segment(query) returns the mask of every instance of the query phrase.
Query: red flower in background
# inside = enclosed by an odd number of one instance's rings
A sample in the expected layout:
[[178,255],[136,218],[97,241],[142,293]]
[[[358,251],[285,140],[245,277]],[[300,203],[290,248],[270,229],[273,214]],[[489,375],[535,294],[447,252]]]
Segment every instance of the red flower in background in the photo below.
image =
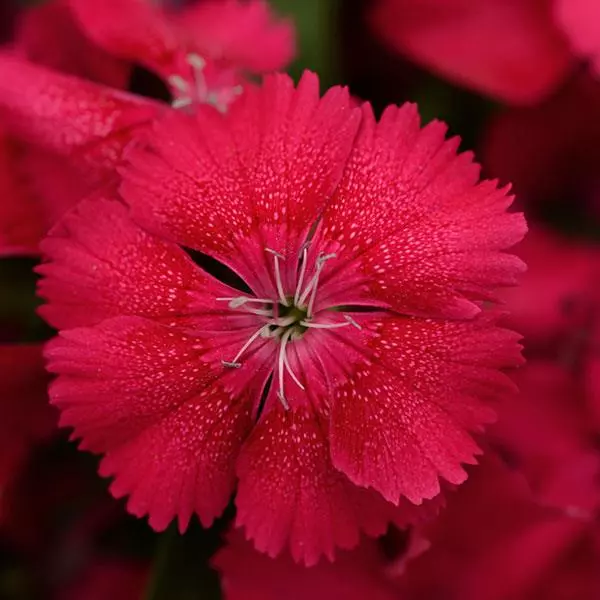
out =
[[193,3],[189,8],[174,12],[162,10],[146,0],[106,0],[96,3],[85,0],[70,0],[70,5],[86,34],[99,46],[113,55],[144,66],[162,77],[169,85],[175,100],[174,105],[180,107],[201,103],[211,104],[223,112],[239,92],[246,73],[258,74],[283,68],[290,62],[294,53],[293,25],[288,22],[273,22],[267,2],[260,0],[245,2],[238,0],[211,0]]
[[323,562],[311,568],[307,569],[297,564],[288,556],[282,556],[272,559],[258,552],[238,533],[228,536],[226,544],[213,559],[213,565],[221,573],[224,600],[279,600],[283,598],[290,600],[329,600],[333,598],[347,600],[398,600],[398,590],[391,578],[386,576],[383,552],[375,540],[366,540],[355,550],[340,552],[334,563]]
[[10,228],[23,231],[27,252],[35,251],[38,234],[48,229],[60,215],[95,188],[111,182],[124,149],[153,118],[169,109],[145,98],[124,92],[135,63],[155,69],[169,83],[176,99],[175,106],[199,102],[211,103],[223,111],[239,91],[245,73],[256,73],[284,66],[293,54],[293,33],[290,23],[273,23],[264,2],[210,2],[171,14],[163,14],[142,0],[94,3],[58,0],[26,12],[19,27],[14,47],[0,54],[0,122],[14,139],[5,142],[11,149],[0,165],[0,171],[20,173],[9,199]]
[[486,171],[504,181],[511,181],[518,200],[531,211],[546,213],[558,207],[565,213],[582,212],[600,221],[600,157],[597,151],[600,140],[600,83],[586,74],[579,74],[551,98],[534,107],[516,108],[503,111],[490,120],[484,133],[482,155]]
[[[541,229],[534,229],[520,247],[520,254],[530,267],[519,290],[504,290],[503,295],[511,314],[510,325],[525,335],[528,357],[554,361],[576,380],[588,415],[594,415],[600,427],[600,389],[598,385],[598,362],[600,358],[600,249],[597,245],[575,242]],[[570,402],[573,394],[569,393],[564,401]]]
[[429,530],[430,549],[412,560],[405,574],[399,581],[398,597],[409,600],[425,600],[441,598],[457,598],[470,600],[592,600],[600,595],[600,580],[597,567],[600,560],[600,528],[597,523],[540,505],[532,495],[521,475],[511,471],[497,461],[487,459],[460,489],[448,498],[448,507]]
[[[248,89],[225,118],[209,108],[199,108],[195,118],[177,114],[157,123],[144,148],[133,149],[123,173],[122,202],[107,197],[83,203],[43,245],[51,261],[42,267],[41,294],[49,300],[43,315],[63,332],[48,348],[49,369],[60,375],[50,394],[85,449],[105,454],[100,473],[114,476],[112,494],[129,496],[129,511],[149,515],[151,526],[162,530],[176,515],[183,530],[194,512],[206,526],[225,509],[237,479],[237,520],[260,549],[274,556],[288,545],[294,559],[314,564],[320,555],[358,544],[359,532],[382,534],[389,521],[407,520],[405,509],[440,494],[440,477],[457,484],[467,477],[460,463],[471,463],[479,450],[467,432],[478,431],[493,415],[488,403],[511,389],[510,381],[498,370],[520,363],[517,336],[494,325],[495,315],[482,313],[482,300],[494,299],[494,287],[512,284],[523,263],[501,251],[518,241],[526,230],[522,217],[505,213],[512,200],[492,182],[477,183],[479,170],[468,153],[456,155],[457,140],[444,141],[445,127],[437,121],[421,130],[414,106],[390,107],[377,124],[368,106],[353,109],[346,92],[335,87],[319,101],[316,78],[306,75],[296,91],[285,76],[270,78],[261,90]],[[193,248],[241,277],[238,289],[220,281],[190,259],[183,248]]]
[[555,90],[565,79],[574,64],[573,53],[584,58],[591,56],[597,61],[600,56],[600,5],[592,0],[441,0],[378,0],[371,16],[374,27],[381,37],[393,48],[450,80],[507,103],[528,104],[538,102]]
[[600,6],[596,0],[555,0],[554,11],[557,22],[568,37],[571,45],[577,55],[590,60],[597,74],[600,74]]

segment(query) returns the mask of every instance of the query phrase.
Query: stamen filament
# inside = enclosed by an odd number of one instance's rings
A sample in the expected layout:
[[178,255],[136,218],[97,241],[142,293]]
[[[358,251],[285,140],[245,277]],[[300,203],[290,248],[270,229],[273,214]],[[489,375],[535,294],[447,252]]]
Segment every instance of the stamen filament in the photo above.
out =
[[335,323],[315,323],[303,320],[298,323],[303,327],[319,329],[331,329],[343,327],[351,325],[351,322]]
[[284,332],[280,340],[280,344],[278,358],[278,371],[279,385],[278,396],[283,405],[286,410],[289,409],[289,405],[285,396],[284,389],[284,375],[285,359],[286,347],[290,337],[292,335],[293,329],[290,328]]
[[299,298],[301,289],[303,283],[306,270],[308,248],[305,246],[302,253],[302,262],[299,276],[294,297],[294,302],[293,300],[294,305],[298,305]]
[[229,308],[236,309],[242,306],[247,303],[252,302],[257,303],[255,302],[266,304],[273,304],[273,300],[269,299],[254,298],[250,297],[242,296],[237,297],[219,297],[215,299],[218,301],[229,301]]
[[205,60],[197,54],[193,53],[187,56],[187,61],[194,71],[194,77],[196,85],[196,91],[198,100],[202,102],[207,96],[208,92],[208,88],[203,71],[206,64]]
[[279,260],[285,260],[283,256],[279,253],[269,248],[265,248],[265,250],[273,255],[274,259],[275,280],[280,303],[287,307],[289,303],[284,293],[279,264]]
[[301,383],[291,368],[288,358],[286,353],[284,356],[284,361],[286,369],[289,374],[295,383],[304,391],[305,389],[304,385]]
[[250,345],[261,335],[266,331],[268,331],[269,325],[265,325],[260,328],[249,338],[236,355],[231,361],[227,361],[223,360],[221,361],[224,366],[232,368],[240,368],[241,364],[238,360]]

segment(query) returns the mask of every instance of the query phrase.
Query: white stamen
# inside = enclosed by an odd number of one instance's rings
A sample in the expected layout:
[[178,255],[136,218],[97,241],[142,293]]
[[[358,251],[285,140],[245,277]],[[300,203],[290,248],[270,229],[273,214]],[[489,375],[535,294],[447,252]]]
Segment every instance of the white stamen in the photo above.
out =
[[352,323],[345,321],[347,322],[335,323],[315,323],[303,320],[298,323],[303,327],[319,329],[331,329],[349,326]]
[[249,338],[236,355],[231,361],[227,361],[223,360],[221,361],[224,366],[232,368],[240,368],[241,364],[238,360],[249,346],[260,336],[262,335],[265,330],[268,330],[269,326],[268,324],[263,326],[259,329]]
[[280,340],[280,345],[278,357],[278,371],[279,385],[278,396],[283,405],[286,410],[289,408],[284,391],[284,374],[285,360],[286,346],[293,331],[292,327],[283,333]]
[[344,316],[347,321],[356,328],[360,330],[362,330],[362,326],[351,316],[346,314]]
[[[330,259],[336,257],[336,254],[331,253],[333,254],[321,255],[316,259],[316,273],[310,281],[306,288],[299,298],[298,303],[301,307],[305,303],[308,297],[312,292],[314,297],[318,283],[320,273],[323,267],[325,262]],[[310,314],[307,316],[311,316]]]
[[302,261],[300,271],[293,303],[297,306],[298,304],[300,293],[304,278],[306,270],[307,259],[308,249],[306,244],[302,252]]
[[206,65],[206,61],[199,55],[195,53],[190,53],[186,58],[189,65],[198,70],[202,71]]
[[[305,389],[304,385],[301,383],[291,368],[290,364],[286,353],[284,356],[284,361],[286,369],[289,374],[295,383],[304,391]],[[293,340],[293,335],[292,338]]]
[[200,102],[204,101],[208,94],[208,88],[203,71],[206,65],[206,62],[200,55],[193,53],[187,56],[187,61],[194,71],[194,77],[196,85],[196,89],[197,97]]
[[284,293],[279,264],[279,260],[285,260],[283,256],[279,253],[269,248],[265,248],[265,250],[273,255],[274,259],[275,280],[279,298],[280,303],[287,307],[289,303]]
[[179,92],[187,94],[189,91],[189,86],[187,82],[181,76],[177,75],[173,75],[167,78],[168,83],[179,91]]
[[318,285],[319,277],[322,270],[326,261],[336,257],[336,253],[330,253],[332,254],[322,255],[317,258],[316,265],[317,270],[314,277],[314,281],[307,309],[307,318],[311,318],[312,316],[314,304],[316,297],[316,293]]
[[236,309],[242,306],[247,303],[255,302],[266,304],[273,304],[273,301],[269,299],[265,299],[249,297],[245,296],[241,296],[237,297],[219,297],[215,299],[218,301],[229,301],[229,308]]
[[191,98],[187,97],[183,97],[174,100],[171,105],[173,109],[179,109],[184,108],[193,104],[193,100]]

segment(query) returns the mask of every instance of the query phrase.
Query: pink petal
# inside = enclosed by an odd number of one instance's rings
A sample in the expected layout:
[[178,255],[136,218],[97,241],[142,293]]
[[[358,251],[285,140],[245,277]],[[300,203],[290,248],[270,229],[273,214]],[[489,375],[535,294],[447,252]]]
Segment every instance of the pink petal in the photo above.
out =
[[517,372],[515,378],[521,392],[519,396],[505,399],[499,411],[499,420],[491,429],[491,438],[520,473],[524,474],[540,502],[582,515],[590,515],[600,504],[600,457],[594,444],[595,432],[590,422],[582,387],[576,377],[558,363],[539,360],[529,360],[527,366]]
[[338,243],[335,267],[323,273],[323,285],[334,278],[341,283],[361,272],[369,289],[365,297],[386,303],[397,312],[456,318],[472,317],[481,309],[472,301],[492,297],[494,287],[515,283],[515,276],[524,269],[520,260],[501,251],[521,240],[526,230],[522,215],[505,212],[513,199],[491,181],[477,183],[479,168],[472,161],[470,153],[456,154],[457,139],[444,140],[446,127],[435,121],[421,130],[416,108],[408,104],[400,108],[388,107],[377,125],[368,106],[364,106],[362,126],[342,179],[323,216],[321,236],[326,240]]
[[333,464],[357,485],[373,487],[391,502],[397,503],[403,495],[417,505],[425,498],[432,498],[440,492],[440,476],[456,485],[467,478],[461,463],[472,463],[479,450],[467,432],[480,430],[484,424],[493,419],[493,412],[481,402],[492,401],[513,390],[510,381],[498,372],[497,368],[514,366],[520,362],[516,333],[492,327],[488,317],[465,323],[409,318],[387,317],[373,320],[368,326],[376,335],[369,344],[369,361],[357,367],[354,374],[335,391],[332,403],[330,440]]
[[385,577],[383,553],[374,541],[364,541],[359,548],[351,551],[341,552],[334,563],[324,561],[309,569],[297,564],[288,555],[282,555],[274,560],[258,552],[236,531],[228,536],[228,542],[215,556],[213,563],[220,573],[227,600],[313,600],[365,600],[396,600],[398,596],[395,586]]
[[65,0],[54,0],[30,7],[23,12],[16,34],[16,45],[29,60],[40,65],[118,89],[126,88],[130,73],[130,66],[91,43],[81,30]]
[[14,254],[34,255],[38,254],[38,243],[44,231],[46,223],[38,202],[31,194],[25,179],[21,177],[17,170],[19,155],[18,145],[0,130],[0,196],[1,200],[0,205],[0,257]]
[[50,261],[37,270],[46,277],[39,283],[39,293],[50,303],[41,308],[41,313],[50,323],[59,328],[93,325],[109,317],[134,315],[174,322],[183,317],[203,311],[223,312],[227,305],[215,301],[216,297],[232,295],[232,290],[201,271],[181,248],[175,244],[144,231],[131,220],[128,209],[124,205],[108,196],[98,194],[82,203],[66,217],[42,244],[42,250]]
[[487,0],[480,2],[468,0],[379,0],[372,15],[373,23],[377,31],[391,47],[453,81],[506,102],[515,103],[534,103],[555,89],[571,68],[570,54],[566,44],[553,22],[549,2],[534,0]]
[[233,399],[216,380],[201,358],[202,350],[195,339],[173,327],[166,327],[137,317],[122,317],[105,321],[97,327],[69,330],[50,343],[47,350],[48,369],[60,375],[50,390],[52,403],[62,409],[61,425],[74,427],[74,437],[82,438],[82,447],[107,454],[101,464],[101,475],[115,477],[111,490],[116,497],[129,495],[128,510],[138,516],[148,514],[151,527],[162,531],[176,515],[181,530],[185,530],[192,514],[196,513],[206,527],[224,510],[233,489],[235,478],[235,462],[240,446],[250,427],[252,403],[246,398]]
[[79,165],[101,169],[113,168],[120,159],[123,150],[132,138],[133,134],[157,115],[160,107],[148,101],[98,85],[54,72],[4,53],[0,55],[0,114],[5,115],[11,132],[25,141],[36,144],[54,152],[68,156]]
[[210,108],[200,108],[195,122],[181,114],[157,123],[147,149],[131,151],[131,166],[125,170],[121,192],[137,219],[146,227],[219,259],[246,277],[252,269],[245,265],[243,257],[248,247],[238,247],[244,239],[252,239],[252,246],[262,252],[266,246],[286,255],[297,250],[338,182],[358,126],[359,112],[350,108],[347,91],[335,87],[319,100],[317,78],[306,73],[296,90],[288,76],[269,76],[261,90],[248,89],[224,119]]
[[69,0],[69,4],[84,33],[96,44],[107,52],[126,60],[160,70],[171,63],[174,55],[181,46],[175,30],[161,11],[146,0],[104,0],[100,2],[90,2],[86,0]]
[[181,12],[171,15],[182,32],[199,55],[214,59],[222,59],[242,69],[256,73],[271,71],[284,68],[293,58],[295,51],[293,22],[286,20],[276,21],[267,2],[263,0],[252,0],[245,2],[238,0],[209,0],[192,4]]
[[237,470],[240,481],[236,498],[237,514],[236,524],[245,527],[247,536],[253,540],[257,549],[273,557],[288,547],[294,561],[314,565],[323,554],[332,561],[336,547],[351,548],[358,544],[361,530],[373,535],[383,533],[392,519],[386,504],[373,492],[357,488],[331,466],[326,423],[308,407],[286,412],[272,393],[275,404],[257,425],[242,450]]
[[597,75],[600,75],[600,6],[596,0],[556,0],[554,6],[557,22],[568,37],[571,44],[579,55],[583,58],[590,59]]

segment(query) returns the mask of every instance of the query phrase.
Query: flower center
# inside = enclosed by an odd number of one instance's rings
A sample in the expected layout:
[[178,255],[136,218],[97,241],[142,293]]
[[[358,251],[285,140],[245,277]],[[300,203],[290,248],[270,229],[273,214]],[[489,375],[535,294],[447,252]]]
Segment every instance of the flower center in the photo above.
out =
[[242,93],[242,87],[238,85],[233,85],[234,73],[232,69],[223,68],[218,70],[212,69],[211,74],[207,75],[207,64],[204,58],[194,52],[186,55],[185,60],[191,71],[191,80],[189,81],[180,75],[171,75],[168,80],[175,98],[172,104],[173,108],[180,109],[194,106],[198,104],[208,104],[214,106],[218,111],[225,113],[233,100]]
[[289,344],[301,339],[310,329],[334,329],[352,325],[360,330],[360,325],[349,315],[338,312],[334,313],[344,318],[340,321],[332,322],[328,319],[324,321],[319,319],[322,313],[330,312],[334,307],[315,315],[315,305],[320,275],[327,262],[335,257],[335,254],[320,254],[315,261],[312,276],[307,276],[308,248],[304,247],[301,254],[295,288],[292,294],[285,291],[280,269],[285,261],[284,255],[269,248],[264,250],[273,256],[273,268],[277,298],[273,299],[245,296],[218,298],[219,301],[227,301],[230,309],[256,315],[262,323],[259,329],[253,333],[232,360],[221,360],[224,366],[230,368],[240,368],[242,364],[241,359],[256,340],[267,338],[273,339],[278,345],[276,366],[276,376],[278,388],[277,394],[284,408],[289,408],[284,389],[284,380],[286,372],[301,389],[306,389],[290,366],[287,350]]

